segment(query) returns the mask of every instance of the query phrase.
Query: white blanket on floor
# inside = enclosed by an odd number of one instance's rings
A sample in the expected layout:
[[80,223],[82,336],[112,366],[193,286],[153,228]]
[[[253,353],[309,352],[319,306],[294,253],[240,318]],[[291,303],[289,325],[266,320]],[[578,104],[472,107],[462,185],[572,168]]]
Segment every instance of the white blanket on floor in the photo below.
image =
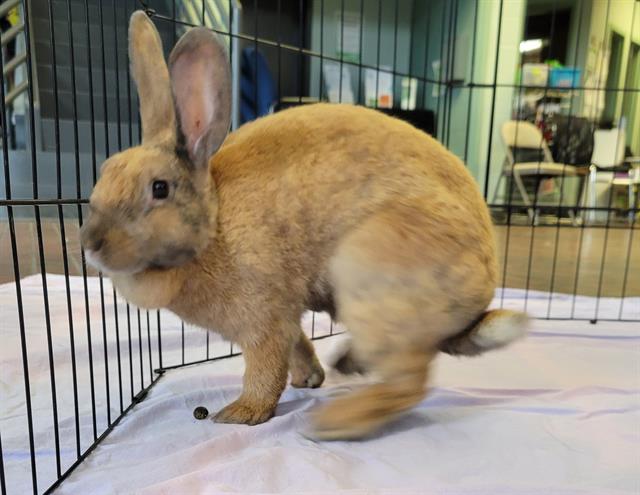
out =
[[[361,385],[364,380],[330,375],[324,387],[314,390],[286,389],[274,419],[257,427],[222,425],[193,419],[193,408],[204,404],[212,413],[234,399],[241,390],[242,359],[237,357],[167,372],[141,403],[136,406],[58,490],[63,494],[325,493],[536,494],[611,494],[640,492],[640,324],[622,323],[536,320],[530,337],[505,350],[474,359],[438,358],[431,378],[432,392],[416,409],[367,442],[314,443],[300,435],[310,407]],[[9,495],[30,492],[30,462],[15,285],[0,286],[0,428]],[[52,407],[41,277],[35,276],[22,281],[39,489],[44,489],[55,480],[55,455],[52,426]],[[48,275],[48,283],[63,471],[73,462],[76,451],[73,388],[65,278]],[[158,367],[155,313],[151,315],[149,335],[142,313],[139,340],[137,312],[130,311],[133,364],[130,368],[126,307],[118,304],[124,406],[143,378],[148,384],[151,367]],[[92,416],[83,279],[72,278],[69,284],[76,356],[80,440],[83,451],[92,441]],[[106,396],[99,284],[90,279],[88,289],[98,435],[106,423]],[[112,420],[120,413],[113,297],[105,280],[108,355]],[[162,315],[164,366],[182,362],[182,328],[174,317]],[[574,312],[583,317],[594,313],[595,299],[552,295],[554,311]],[[639,318],[640,299],[601,299],[599,314],[617,315],[622,307],[626,318]],[[201,330],[186,328],[184,354],[187,360],[203,358],[204,334]],[[549,295],[531,292],[527,304],[530,313],[544,315],[549,307]],[[320,356],[325,362],[341,336],[315,342]],[[505,291],[504,306],[524,307],[524,291]],[[229,351],[227,345],[211,337],[210,355]],[[328,319],[316,316],[316,334],[328,332]],[[148,334],[155,361],[147,362]],[[142,343],[142,369],[137,357]]]

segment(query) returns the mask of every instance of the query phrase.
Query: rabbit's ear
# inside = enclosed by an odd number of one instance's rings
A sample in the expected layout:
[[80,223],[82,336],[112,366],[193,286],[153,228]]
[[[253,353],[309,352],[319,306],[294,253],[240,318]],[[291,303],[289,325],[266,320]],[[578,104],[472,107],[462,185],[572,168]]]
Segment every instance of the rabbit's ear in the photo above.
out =
[[176,138],[175,112],[168,69],[164,58],[161,39],[154,25],[143,11],[136,11],[131,15],[129,29],[129,55],[132,74],[138,89],[142,129],[142,138],[143,144],[157,144],[175,146]]
[[197,168],[206,166],[211,155],[217,150],[224,140],[229,130],[231,114],[231,81],[229,64],[225,47],[213,32],[205,28],[192,28],[182,36],[172,51],[168,61],[180,130],[178,146],[183,148]]

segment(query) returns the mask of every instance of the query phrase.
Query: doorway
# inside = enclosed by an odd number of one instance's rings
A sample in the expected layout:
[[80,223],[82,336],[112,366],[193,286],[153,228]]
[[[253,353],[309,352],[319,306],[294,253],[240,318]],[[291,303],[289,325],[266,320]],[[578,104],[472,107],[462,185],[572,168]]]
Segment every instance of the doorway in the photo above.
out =
[[624,41],[624,37],[614,31],[611,31],[610,50],[610,54],[608,72],[606,84],[606,89],[605,104],[602,116],[604,122],[615,124],[616,108],[621,70]]
[[638,101],[638,92],[632,90],[640,88],[640,44],[632,42],[630,45],[625,82],[625,91],[623,99],[622,113],[626,120],[627,125],[626,142],[627,146],[631,149],[633,155],[640,155],[640,117],[640,107]]

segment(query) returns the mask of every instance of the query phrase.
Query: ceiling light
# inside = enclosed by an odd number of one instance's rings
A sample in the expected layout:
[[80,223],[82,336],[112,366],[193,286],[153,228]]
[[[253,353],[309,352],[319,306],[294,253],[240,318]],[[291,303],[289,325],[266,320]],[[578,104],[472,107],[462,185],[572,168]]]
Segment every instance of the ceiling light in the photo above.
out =
[[520,42],[519,47],[519,52],[524,53],[538,50],[542,47],[543,43],[542,39],[532,39],[528,40],[524,40]]

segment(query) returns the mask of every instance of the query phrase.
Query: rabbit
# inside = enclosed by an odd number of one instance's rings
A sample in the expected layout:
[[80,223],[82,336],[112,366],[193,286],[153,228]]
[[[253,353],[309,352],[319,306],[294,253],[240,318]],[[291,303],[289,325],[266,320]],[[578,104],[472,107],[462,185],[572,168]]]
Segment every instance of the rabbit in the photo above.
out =
[[250,122],[229,135],[231,108],[231,78],[226,48],[215,33],[204,28],[190,28],[179,40],[165,63],[160,36],[143,10],[130,16],[129,58],[140,101],[142,144],[108,157],[90,197],[89,214],[80,235],[87,261],[110,277],[118,292],[132,304],[149,309],[166,308],[191,324],[213,331],[241,347],[246,365],[241,396],[212,416],[216,422],[255,425],[271,419],[290,373],[293,387],[319,387],[326,374],[299,322],[306,310],[326,311],[348,328],[352,341],[337,368],[374,371],[378,377],[368,385],[316,408],[310,415],[311,437],[323,440],[365,438],[421,401],[426,396],[429,365],[440,351],[469,356],[506,345],[526,333],[527,315],[505,310],[488,310],[498,279],[490,214],[475,182],[460,160],[433,138],[402,121],[361,106],[321,103],[292,108]]

